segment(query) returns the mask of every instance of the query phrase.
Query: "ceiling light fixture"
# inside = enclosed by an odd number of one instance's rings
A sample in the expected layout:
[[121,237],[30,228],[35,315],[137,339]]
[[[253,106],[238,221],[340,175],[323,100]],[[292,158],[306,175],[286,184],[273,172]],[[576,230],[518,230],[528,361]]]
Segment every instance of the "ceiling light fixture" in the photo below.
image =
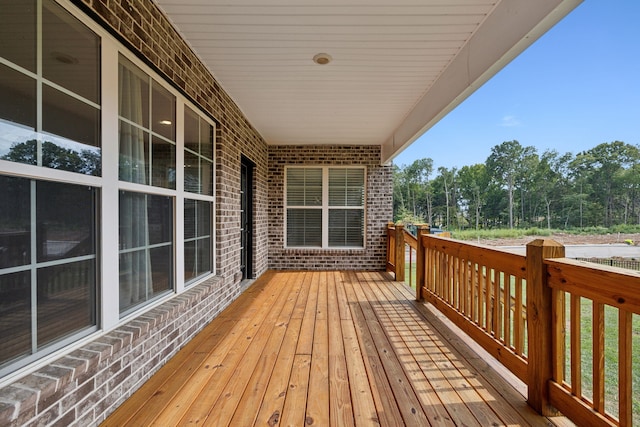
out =
[[331,62],[332,61],[332,57],[328,54],[324,53],[318,53],[313,57],[313,61],[317,64],[321,65],[325,65]]

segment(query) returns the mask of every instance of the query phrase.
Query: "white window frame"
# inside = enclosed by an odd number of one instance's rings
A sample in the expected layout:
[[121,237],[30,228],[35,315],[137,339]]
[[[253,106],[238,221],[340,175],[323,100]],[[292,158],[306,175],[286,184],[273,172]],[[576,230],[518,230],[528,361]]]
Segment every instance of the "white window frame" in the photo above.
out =
[[[284,245],[285,249],[322,250],[361,250],[366,248],[367,244],[367,179],[367,170],[366,166],[358,165],[289,165],[284,167],[284,192],[283,196],[284,208],[284,220],[283,227]],[[322,169],[322,202],[321,206],[303,206],[289,205],[287,199],[287,171],[290,169]],[[362,206],[329,206],[329,169],[359,169],[363,170],[364,180],[363,184],[364,200]],[[287,238],[288,209],[317,209],[322,211],[322,246],[289,246]],[[361,209],[363,212],[363,246],[329,246],[329,211],[332,209]]]
[[[119,180],[118,175],[118,144],[115,149],[115,157],[114,176],[118,190],[123,190],[151,194],[171,196],[174,200],[174,258],[173,279],[174,289],[166,295],[157,297],[145,304],[138,306],[134,310],[119,314],[119,300],[111,301],[111,312],[115,311],[118,317],[114,324],[120,324],[131,318],[160,304],[176,294],[181,294],[185,289],[203,281],[215,274],[217,266],[216,254],[215,250],[217,241],[216,228],[216,143],[217,125],[197,106],[188,100],[162,77],[116,41],[118,48],[114,52],[115,58],[108,61],[114,61],[115,77],[114,81],[115,86],[108,88],[103,88],[104,93],[118,93],[118,59],[120,55],[124,57],[151,77],[154,81],[173,94],[176,98],[176,142],[176,190],[151,185],[133,183]],[[185,127],[184,119],[185,105],[195,112],[204,120],[213,127],[212,149],[213,165],[213,196],[187,192],[184,188],[184,153],[185,149],[184,138]],[[208,201],[212,203],[211,217],[212,225],[211,248],[212,264],[211,273],[199,276],[193,280],[185,283],[184,276],[184,205],[185,199]],[[118,122],[119,118],[118,103],[117,95],[114,103],[115,113],[115,120],[112,125],[115,130],[115,141],[118,141]],[[116,243],[115,259],[111,263],[118,272],[118,244]],[[116,217],[116,226],[119,213],[117,208],[109,214]],[[116,227],[114,240],[118,239]],[[103,64],[111,64],[103,59]],[[116,201],[119,196],[116,190]],[[116,277],[116,283],[120,284]],[[118,205],[117,200],[114,206]]]
[[[189,283],[189,288],[215,275],[217,267],[216,252],[217,239],[216,226],[216,144],[217,124],[207,113],[190,101],[161,76],[149,67],[106,30],[91,19],[69,0],[53,0],[97,35],[101,41],[100,70],[101,105],[97,106],[100,110],[101,127],[100,131],[102,163],[101,176],[93,176],[4,160],[0,160],[0,174],[10,176],[97,187],[99,194],[97,268],[98,286],[96,299],[97,325],[93,333],[80,339],[72,337],[64,342],[49,354],[39,353],[16,361],[0,374],[0,387],[27,371],[49,363],[60,355],[84,344],[97,335],[113,329],[183,292],[185,288],[184,277],[184,198],[207,201],[212,203],[211,218],[211,274],[201,276]],[[176,190],[120,181],[118,175],[119,147],[118,73],[119,55],[123,55],[176,97]],[[174,208],[173,240],[174,244],[174,289],[121,317],[119,306],[119,244],[118,240],[119,214],[119,190],[169,196],[173,198]],[[213,196],[184,192],[184,105],[187,105],[213,127]],[[0,57],[0,62],[14,69],[17,67]],[[53,85],[57,89],[76,97],[63,88]],[[41,78],[29,72],[25,72],[35,78]]]

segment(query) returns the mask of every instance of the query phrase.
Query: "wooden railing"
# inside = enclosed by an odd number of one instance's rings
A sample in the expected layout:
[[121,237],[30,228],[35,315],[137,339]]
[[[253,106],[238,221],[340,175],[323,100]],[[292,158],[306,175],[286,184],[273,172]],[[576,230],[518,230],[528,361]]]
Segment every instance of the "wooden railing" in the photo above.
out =
[[416,270],[415,265],[418,243],[417,238],[408,231],[401,224],[395,225],[390,222],[387,231],[387,254],[393,254],[392,257],[387,256],[387,271],[394,272],[398,281],[406,282],[411,287],[415,287],[416,278],[415,275]]
[[434,305],[476,341],[525,382],[527,377],[527,350],[525,345],[526,331],[525,289],[526,261],[525,257],[486,247],[469,245],[450,239],[431,236],[422,236],[425,259],[425,274],[420,296]]
[[[541,414],[553,415],[559,411],[580,425],[640,425],[640,273],[613,267],[602,266],[564,258],[564,246],[551,240],[535,240],[527,245],[526,257],[483,245],[465,243],[428,234],[428,228],[419,228],[415,244],[416,260],[416,297],[430,302],[528,385],[528,403]],[[406,244],[413,248],[413,241],[402,228],[389,225],[388,265],[395,267],[396,280],[404,280],[405,262]]]
[[591,263],[566,259],[550,259],[545,261],[552,302],[552,315],[554,319],[552,351],[554,355],[553,378],[549,385],[550,403],[572,419],[579,425],[640,425],[640,272],[605,266],[594,267]]

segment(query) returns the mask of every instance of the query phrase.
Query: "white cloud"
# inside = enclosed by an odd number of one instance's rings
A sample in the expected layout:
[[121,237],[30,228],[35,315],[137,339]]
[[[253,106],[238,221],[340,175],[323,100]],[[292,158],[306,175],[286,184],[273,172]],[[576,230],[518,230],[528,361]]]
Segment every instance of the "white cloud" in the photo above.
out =
[[516,117],[512,115],[507,115],[502,118],[502,120],[500,126],[505,127],[513,127],[520,126],[521,124],[520,120]]

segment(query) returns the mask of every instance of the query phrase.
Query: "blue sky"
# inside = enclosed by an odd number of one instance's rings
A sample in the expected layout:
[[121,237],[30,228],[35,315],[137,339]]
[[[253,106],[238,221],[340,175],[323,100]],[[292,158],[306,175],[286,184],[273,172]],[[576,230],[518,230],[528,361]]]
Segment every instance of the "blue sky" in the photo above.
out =
[[523,146],[535,146],[540,154],[547,149],[576,154],[602,143],[618,140],[633,144],[640,144],[640,0],[585,0],[584,2],[448,115],[393,160],[396,165],[407,165],[420,158],[431,157],[434,161],[434,167],[460,167],[484,162],[490,154],[492,147],[506,141],[517,139]]

